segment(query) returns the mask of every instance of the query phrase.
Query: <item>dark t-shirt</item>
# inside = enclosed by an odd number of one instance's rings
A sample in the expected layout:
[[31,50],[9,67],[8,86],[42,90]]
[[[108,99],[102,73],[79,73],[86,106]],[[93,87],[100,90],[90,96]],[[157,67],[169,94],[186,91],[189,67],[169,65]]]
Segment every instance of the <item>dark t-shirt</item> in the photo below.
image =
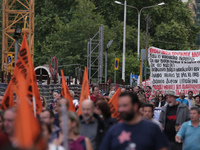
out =
[[167,137],[169,141],[174,142],[175,142],[175,138],[176,132],[175,128],[176,122],[176,114],[178,105],[170,107],[169,108],[169,104],[167,107],[166,116],[166,123],[165,127],[164,132]]
[[126,150],[129,146],[129,145],[133,144],[137,145],[135,150],[156,150],[165,147],[167,147],[168,143],[166,138],[157,125],[147,120],[141,120],[140,122],[134,125],[128,125],[123,122],[122,123],[118,123],[112,126],[108,131],[103,140],[99,149],[100,150]]

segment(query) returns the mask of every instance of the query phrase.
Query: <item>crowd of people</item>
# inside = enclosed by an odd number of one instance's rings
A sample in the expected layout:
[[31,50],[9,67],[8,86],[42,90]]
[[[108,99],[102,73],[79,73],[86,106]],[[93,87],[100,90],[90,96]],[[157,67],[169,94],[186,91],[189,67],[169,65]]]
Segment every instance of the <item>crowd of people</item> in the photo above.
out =
[[[121,88],[121,93],[118,99],[118,112],[121,119],[119,120],[112,117],[112,113],[110,109],[109,102],[116,91],[116,87],[111,85],[109,93],[102,93],[98,86],[93,86],[90,90],[90,99],[84,100],[80,105],[78,99],[75,99],[75,93],[71,90],[69,91],[72,98],[75,109],[78,111],[79,105],[83,115],[79,116],[74,112],[66,111],[68,120],[67,123],[67,127],[64,126],[62,115],[62,105],[65,105],[67,111],[69,107],[69,100],[62,97],[61,92],[58,90],[53,91],[54,100],[48,107],[47,100],[41,95],[41,100],[43,108],[41,113],[37,117],[41,125],[43,138],[46,143],[44,150],[64,150],[65,136],[63,131],[67,128],[67,139],[69,150],[155,150],[182,150],[196,150],[200,149],[200,125],[199,121],[200,115],[200,94],[193,97],[193,92],[189,90],[187,98],[184,92],[180,92],[179,97],[176,95],[174,90],[168,90],[164,93],[158,90],[153,95],[150,86],[147,86],[145,91],[139,85],[133,88]],[[14,129],[16,112],[16,108],[10,108],[0,113],[0,149],[15,149],[16,145],[14,138]],[[158,120],[154,116],[154,111],[157,107],[162,108]]]

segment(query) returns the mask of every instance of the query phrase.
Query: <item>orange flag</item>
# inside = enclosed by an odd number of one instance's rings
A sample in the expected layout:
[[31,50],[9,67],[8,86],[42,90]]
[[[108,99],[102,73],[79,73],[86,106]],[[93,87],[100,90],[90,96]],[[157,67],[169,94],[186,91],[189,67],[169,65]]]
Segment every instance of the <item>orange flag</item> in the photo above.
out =
[[[22,45],[19,52],[18,57],[14,71],[14,73],[12,79],[14,86],[15,86],[19,85],[15,82],[15,80],[17,76],[22,76],[24,81],[25,79],[26,81],[26,88],[28,89],[27,94],[28,97],[31,102],[33,102],[33,97],[35,97],[36,107],[36,111],[38,115],[42,110],[42,104],[40,99],[40,95],[37,84],[36,79],[36,78],[32,61],[30,53],[28,44],[26,38],[26,33],[23,38]],[[19,95],[19,93],[21,89],[18,87],[19,88],[14,88],[16,94]]]
[[118,98],[121,93],[121,89],[119,87],[118,90],[116,92],[109,101],[110,102],[108,102],[110,107],[111,113],[111,115],[112,117],[118,119],[116,120],[120,120],[119,114],[118,111]]
[[5,110],[10,107],[14,107],[14,101],[13,92],[11,88],[12,82],[11,80],[10,83],[9,83],[3,98],[1,104],[1,109]]
[[84,100],[89,99],[90,94],[89,91],[89,85],[87,73],[87,67],[85,67],[85,69],[83,79],[81,92],[79,105],[78,114],[79,115],[81,115],[82,114],[81,105]]
[[68,86],[67,86],[63,71],[64,70],[61,70],[62,80],[62,88],[61,93],[63,97],[69,100],[69,111],[71,111],[76,112],[73,102],[72,98],[70,94]]
[[28,149],[33,147],[40,135],[41,131],[41,129],[38,121],[34,116],[32,109],[31,110],[32,106],[29,103],[29,101],[27,97],[27,94],[28,90],[25,84],[26,84],[26,82],[23,78],[23,76],[17,76],[16,78],[16,82],[18,82],[18,86],[20,87],[20,90],[18,95],[19,101],[16,112],[15,124],[14,131],[14,138],[16,141],[17,147],[20,148]]

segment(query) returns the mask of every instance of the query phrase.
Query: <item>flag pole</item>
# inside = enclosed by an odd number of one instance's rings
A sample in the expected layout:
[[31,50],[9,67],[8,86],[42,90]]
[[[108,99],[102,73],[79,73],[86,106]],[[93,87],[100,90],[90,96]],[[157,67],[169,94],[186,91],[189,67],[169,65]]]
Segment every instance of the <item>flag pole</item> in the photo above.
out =
[[68,143],[68,128],[67,119],[68,121],[67,109],[65,103],[61,103],[61,107],[62,117],[62,121],[63,125],[62,123],[63,129],[63,134],[64,136],[63,141],[63,145],[65,149],[65,150],[69,150]]
[[33,105],[34,115],[36,118],[36,108],[35,97],[33,95]]

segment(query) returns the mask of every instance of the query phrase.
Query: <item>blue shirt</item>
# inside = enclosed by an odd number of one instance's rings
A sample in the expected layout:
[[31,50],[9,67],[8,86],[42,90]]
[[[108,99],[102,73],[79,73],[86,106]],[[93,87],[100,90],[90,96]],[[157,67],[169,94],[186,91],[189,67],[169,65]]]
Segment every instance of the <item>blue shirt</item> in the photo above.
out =
[[123,122],[122,123],[118,123],[114,125],[109,129],[104,138],[100,146],[99,150],[124,150],[129,149],[130,145],[134,145],[136,150],[155,150],[163,148],[168,146],[168,142],[166,138],[162,132],[156,124],[151,122],[148,120],[142,120],[138,123],[133,125],[128,125]]
[[200,123],[195,129],[194,125],[193,127],[191,121],[186,121],[188,122],[183,123],[178,133],[176,134],[181,137],[181,139],[183,142],[183,150],[200,150]]
[[188,100],[184,99],[182,100],[179,98],[177,98],[176,101],[186,104],[188,107],[189,105]]

